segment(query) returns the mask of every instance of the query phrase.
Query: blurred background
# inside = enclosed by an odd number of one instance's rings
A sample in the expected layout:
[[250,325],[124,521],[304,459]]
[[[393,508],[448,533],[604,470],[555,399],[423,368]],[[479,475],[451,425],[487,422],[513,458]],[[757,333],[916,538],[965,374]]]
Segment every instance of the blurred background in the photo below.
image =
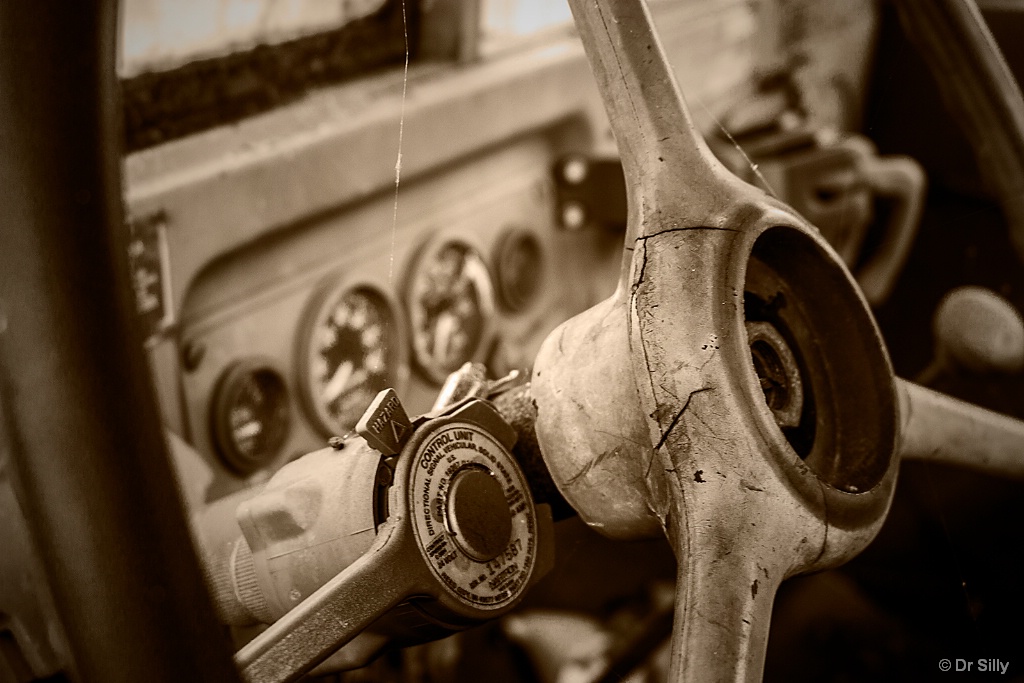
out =
[[[411,415],[429,410],[447,376],[467,362],[483,363],[492,379],[529,369],[541,343],[556,325],[611,295],[618,276],[626,218],[624,183],[616,149],[566,4],[547,0],[127,0],[122,3],[119,72],[123,88],[125,205],[136,298],[165,427],[177,442],[175,461],[184,498],[194,516],[224,497],[261,486],[279,467],[349,432],[379,389],[395,387]],[[859,279],[885,338],[897,374],[1002,413],[1024,419],[1024,239],[1009,173],[1002,173],[1000,139],[977,121],[999,121],[976,66],[942,52],[942,46],[972,54],[966,36],[942,33],[903,0],[651,0],[651,11],[694,118],[715,154],[739,176],[781,197],[819,227]],[[1021,482],[935,463],[906,462],[886,526],[866,552],[838,570],[787,581],[776,599],[765,674],[766,681],[894,681],[938,679],[941,657],[1010,659],[1007,679],[1024,680],[1024,585],[1018,549],[1024,541]],[[565,510],[556,526],[557,564],[511,616],[429,644],[393,650],[365,669],[320,676],[345,681],[665,681],[675,562],[665,541],[610,542]],[[61,678],[61,649],[33,602],[32,592],[9,582],[0,588],[5,682]],[[1024,74],[1024,1],[979,0],[980,9],[1014,74]],[[0,539],[22,548],[16,505],[11,503]]]

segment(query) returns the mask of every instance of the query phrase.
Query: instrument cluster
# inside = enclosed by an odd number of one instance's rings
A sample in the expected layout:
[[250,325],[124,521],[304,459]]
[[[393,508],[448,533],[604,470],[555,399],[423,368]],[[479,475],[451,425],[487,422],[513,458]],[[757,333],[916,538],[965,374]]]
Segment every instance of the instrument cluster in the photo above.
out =
[[[212,495],[221,495],[249,480],[258,480],[289,460],[322,446],[330,437],[348,434],[379,390],[393,386],[412,412],[427,412],[447,376],[467,362],[483,362],[496,377],[516,368],[528,368],[543,338],[561,321],[584,308],[608,290],[588,292],[580,277],[564,277],[576,268],[593,274],[592,236],[564,231],[555,225],[550,171],[554,153],[542,138],[529,140],[401,189],[398,221],[393,220],[394,198],[382,196],[319,221],[286,230],[278,240],[253,245],[204,272],[186,299],[181,344],[201,360],[183,365],[182,384],[193,443],[216,464],[220,481]],[[609,275],[617,265],[617,244],[608,250]]]

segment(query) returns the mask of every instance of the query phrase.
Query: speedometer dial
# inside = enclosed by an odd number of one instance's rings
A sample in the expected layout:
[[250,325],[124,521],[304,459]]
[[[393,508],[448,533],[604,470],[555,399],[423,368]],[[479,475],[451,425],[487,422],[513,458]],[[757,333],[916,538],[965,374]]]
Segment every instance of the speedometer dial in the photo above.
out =
[[449,240],[430,245],[421,253],[410,277],[408,291],[408,305],[414,358],[419,369],[430,379],[438,383],[443,382],[449,374],[474,357],[485,342],[494,312],[493,288],[486,264],[480,253],[466,242]]
[[305,401],[318,429],[327,435],[342,434],[350,431],[378,392],[399,383],[403,364],[402,340],[396,308],[384,293],[369,285],[345,286],[334,283],[321,292],[307,312],[299,342],[298,371]]

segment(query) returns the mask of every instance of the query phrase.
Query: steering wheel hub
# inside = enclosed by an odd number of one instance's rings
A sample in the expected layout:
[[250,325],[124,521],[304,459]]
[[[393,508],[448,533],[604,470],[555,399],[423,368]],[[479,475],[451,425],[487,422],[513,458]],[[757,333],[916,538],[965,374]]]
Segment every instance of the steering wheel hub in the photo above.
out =
[[[892,371],[880,337],[858,291],[850,285],[847,273],[831,250],[808,233],[791,227],[771,227],[756,238],[747,265],[744,286],[744,313],[755,369],[768,405],[791,447],[826,485],[852,494],[867,491],[877,485],[892,464],[897,430],[896,405]],[[798,395],[802,398],[799,414],[789,400],[784,413],[771,402],[779,402],[781,394]]]
[[799,365],[788,344],[773,324],[765,321],[755,322],[747,321],[746,327],[753,365],[767,405],[781,428],[790,428],[799,426],[804,405],[803,382]]

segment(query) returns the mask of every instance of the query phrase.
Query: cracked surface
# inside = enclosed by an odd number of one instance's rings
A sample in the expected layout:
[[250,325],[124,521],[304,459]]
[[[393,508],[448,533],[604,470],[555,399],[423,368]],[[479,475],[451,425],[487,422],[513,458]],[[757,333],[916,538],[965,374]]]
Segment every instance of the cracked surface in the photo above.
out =
[[[759,680],[775,591],[784,576],[822,567],[863,546],[872,529],[852,526],[832,533],[833,512],[826,503],[831,493],[790,449],[766,405],[755,375],[743,319],[746,267],[758,236],[780,224],[818,245],[821,238],[787,207],[733,178],[713,159],[694,129],[642,3],[631,0],[569,0],[622,155],[630,206],[623,271],[614,297],[568,323],[541,348],[534,376],[548,382],[537,431],[551,441],[541,445],[568,499],[585,509],[587,523],[620,522],[618,501],[628,499],[634,513],[642,507],[670,539],[679,562],[672,673],[674,680]],[[627,520],[620,530],[631,531],[637,520]],[[835,258],[827,249],[814,257]]]

